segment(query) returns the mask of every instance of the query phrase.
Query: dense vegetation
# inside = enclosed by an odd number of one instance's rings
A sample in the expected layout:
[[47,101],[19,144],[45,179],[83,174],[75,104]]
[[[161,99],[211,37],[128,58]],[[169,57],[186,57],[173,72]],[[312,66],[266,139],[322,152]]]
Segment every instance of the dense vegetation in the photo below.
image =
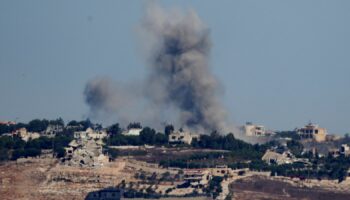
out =
[[21,157],[35,157],[41,155],[42,150],[53,150],[54,155],[57,157],[64,157],[64,149],[73,138],[72,135],[68,135],[60,134],[53,138],[41,137],[36,139],[30,140],[27,143],[20,138],[15,136],[15,137],[6,136],[0,137],[0,161],[15,160]]
[[[122,134],[122,130],[119,126],[119,124],[114,124],[107,129],[107,133],[108,133],[110,137],[106,138],[105,139],[105,143],[108,145],[114,146],[123,145],[146,145],[144,144],[151,145],[166,145],[168,142],[168,138],[165,134],[157,132],[155,130],[148,127],[143,128],[139,136],[126,136]],[[132,123],[127,126],[133,128],[137,127],[138,128],[142,126],[138,123]]]
[[328,157],[318,158],[316,157],[311,159],[311,165],[305,165],[301,163],[295,163],[287,165],[272,166],[268,169],[271,171],[271,175],[287,176],[292,177],[298,177],[302,179],[311,178],[316,178],[320,180],[325,179],[338,179],[339,182],[343,181],[348,176],[347,172],[350,166],[350,159],[343,156],[340,156],[335,158],[331,156],[326,156]]
[[210,135],[201,135],[199,142],[195,140],[192,142],[192,146],[198,148],[219,149],[224,150],[228,150],[232,152],[237,158],[244,159],[257,159],[261,158],[267,147],[267,146],[263,145],[259,145],[257,144],[253,145],[238,139],[236,139],[232,133],[230,133],[226,135],[220,135],[216,132],[214,132]]
[[60,126],[63,128],[65,125],[64,121],[60,118],[55,120],[39,119],[34,119],[27,123],[20,123],[7,125],[5,124],[0,124],[0,161],[15,160],[21,157],[35,157],[41,155],[42,150],[52,150],[55,157],[63,157],[65,152],[64,147],[66,147],[73,138],[74,131],[78,131],[85,130],[89,127],[98,126],[91,123],[89,119],[77,122],[78,121],[72,121],[67,124],[67,127],[60,132],[58,132],[54,138],[50,138],[43,136],[39,138],[27,141],[28,142],[23,141],[19,136],[8,136],[3,134],[7,133],[11,133],[21,128],[26,128],[28,132],[35,132],[42,133],[47,129],[49,125]]
[[12,124],[8,125],[4,124],[0,124],[0,135],[4,134],[5,133],[10,133],[21,128],[25,128],[30,132],[41,132],[45,130],[46,130],[49,125],[59,125],[64,126],[64,121],[60,118],[59,118],[55,120],[49,120],[45,119],[41,120],[39,119],[35,119],[31,121],[26,124],[24,123]]
[[[0,161],[15,160],[21,157],[35,157],[41,155],[42,150],[52,150],[56,157],[60,157],[64,156],[64,148],[73,138],[73,131],[65,130],[57,134],[54,138],[50,138],[43,136],[39,138],[27,141],[28,142],[23,141],[19,136],[8,136],[3,135],[0,139]],[[61,118],[54,120],[47,120],[45,119],[41,120],[37,119],[33,120],[26,124],[24,123],[20,123],[12,125],[0,125],[0,134],[10,133],[15,131],[21,128],[26,128],[30,132],[41,132],[46,130],[49,125],[57,125],[64,126],[64,122]]]

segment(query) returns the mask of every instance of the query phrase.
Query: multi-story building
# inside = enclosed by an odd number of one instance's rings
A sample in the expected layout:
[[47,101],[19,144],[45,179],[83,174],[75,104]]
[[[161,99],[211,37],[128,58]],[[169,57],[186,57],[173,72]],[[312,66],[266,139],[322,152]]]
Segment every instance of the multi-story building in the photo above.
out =
[[297,129],[297,132],[302,139],[307,139],[314,140],[317,142],[322,142],[326,140],[327,132],[328,131],[324,128],[320,128],[319,126],[315,124],[310,123],[303,127],[304,128]]
[[212,176],[209,170],[205,169],[186,169],[188,170],[184,170],[184,180],[190,184],[192,188],[202,188],[206,186],[209,182],[211,180]]

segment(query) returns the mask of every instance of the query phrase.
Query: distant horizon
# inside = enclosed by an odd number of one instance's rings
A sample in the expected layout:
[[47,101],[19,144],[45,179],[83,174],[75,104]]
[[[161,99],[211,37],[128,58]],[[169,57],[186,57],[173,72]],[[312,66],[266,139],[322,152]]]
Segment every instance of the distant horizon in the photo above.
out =
[[[121,124],[117,121],[111,124],[105,124],[97,122],[88,118],[77,120],[79,119],[66,120],[62,118],[61,118],[64,122],[66,127],[67,126],[69,122],[74,121],[80,122],[81,121],[89,120],[94,124],[101,124],[103,128],[106,128],[114,124],[119,124],[121,128],[126,129],[128,125],[135,122],[140,123],[143,128],[145,127],[149,127],[158,130],[160,129],[158,129],[149,125],[146,125],[141,122],[137,121],[132,121],[127,124]],[[279,130],[275,129],[271,129],[268,127],[264,127],[268,129],[267,130],[279,132],[288,131],[293,131],[297,128],[301,128],[310,123],[315,124],[313,125],[318,125],[322,128],[326,129],[328,134],[341,136],[345,136],[346,134],[350,134],[350,132],[347,132],[342,134],[332,133],[328,131],[327,127],[323,127],[322,125],[312,122],[308,122],[302,125],[295,127],[291,129],[283,129]],[[49,118],[51,119],[45,118],[37,118],[26,121],[3,120],[0,120],[0,122],[14,122],[17,124],[22,123],[26,124],[33,120],[38,120],[36,119],[43,120],[53,120],[60,119],[60,117],[56,118]],[[246,124],[247,123],[251,123],[255,125],[259,125],[266,126],[263,124],[259,124],[252,122],[246,122],[242,124],[236,124],[235,126],[238,128]],[[164,128],[167,125],[174,125],[170,122],[167,124],[163,124]],[[181,129],[184,127],[179,127],[173,126],[177,130]],[[219,132],[222,134],[228,134],[231,132]]]
[[[350,28],[348,24],[350,20],[350,1],[303,0],[289,1],[237,1],[225,0],[218,2],[208,1],[181,0],[174,2],[159,2],[166,8],[178,8],[182,10],[194,10],[209,28],[212,46],[210,54],[210,69],[220,84],[223,96],[220,100],[229,114],[230,122],[237,126],[249,122],[264,125],[267,129],[285,131],[304,126],[310,121],[327,129],[330,134],[343,135],[350,132],[349,116],[350,110],[350,93],[346,92],[350,85]],[[57,119],[59,115],[67,123],[72,120],[80,121],[89,118],[89,108],[85,103],[83,92],[88,81],[95,78],[109,76],[114,82],[123,83],[143,80],[147,73],[145,59],[138,40],[138,25],[145,11],[145,1],[107,1],[103,2],[85,1],[24,1],[20,3],[9,0],[0,1],[0,44],[0,89],[3,93],[0,99],[0,121],[18,121],[26,123],[34,119]],[[119,118],[112,117],[104,119],[90,118],[93,122],[105,124],[118,123]]]

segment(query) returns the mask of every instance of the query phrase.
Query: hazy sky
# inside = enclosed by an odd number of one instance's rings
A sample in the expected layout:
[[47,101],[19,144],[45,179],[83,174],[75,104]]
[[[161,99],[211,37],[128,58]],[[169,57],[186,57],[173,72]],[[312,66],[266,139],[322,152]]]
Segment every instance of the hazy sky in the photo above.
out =
[[[332,133],[342,134],[350,131],[350,11],[350,1],[346,0],[323,1],[319,0],[262,1],[243,0],[239,1],[229,0],[214,1],[210,0],[183,0],[181,1],[160,1],[166,7],[176,7],[195,10],[210,28],[213,45],[211,59],[211,68],[225,89],[223,101],[230,113],[232,119],[237,125],[249,121],[265,125],[271,129],[286,130],[302,126],[310,120],[327,128]],[[86,82],[93,77],[108,75],[119,81],[139,80],[145,75],[145,64],[137,37],[137,25],[143,15],[145,1],[86,1],[68,1],[0,0],[0,120],[10,120],[27,121],[34,118],[52,118],[61,117],[65,120],[82,119],[88,115],[88,107],[84,104],[83,92]]]

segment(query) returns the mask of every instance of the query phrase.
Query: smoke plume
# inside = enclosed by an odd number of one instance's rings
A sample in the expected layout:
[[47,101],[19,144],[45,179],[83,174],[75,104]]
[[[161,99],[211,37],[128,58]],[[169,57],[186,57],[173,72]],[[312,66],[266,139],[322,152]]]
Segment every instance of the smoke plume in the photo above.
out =
[[[192,130],[209,132],[213,130],[224,131],[229,131],[227,124],[227,115],[219,100],[219,95],[220,88],[218,82],[209,69],[209,59],[211,47],[210,32],[194,11],[165,10],[157,5],[153,4],[147,7],[145,16],[143,18],[138,29],[145,54],[147,59],[148,73],[143,84],[141,84],[142,91],[134,95],[131,89],[126,90],[121,87],[116,86],[109,80],[100,78],[90,81],[86,86],[84,94],[86,102],[89,106],[92,114],[114,112],[119,117],[125,117],[125,108],[140,103],[130,101],[129,98],[136,99],[143,104],[146,111],[139,110],[140,113],[153,113],[152,116],[146,118],[157,120],[155,116],[160,116],[164,117],[165,113],[172,115],[176,114],[176,122],[170,122]],[[131,122],[139,119],[127,119]],[[154,112],[149,111],[150,107]]]

